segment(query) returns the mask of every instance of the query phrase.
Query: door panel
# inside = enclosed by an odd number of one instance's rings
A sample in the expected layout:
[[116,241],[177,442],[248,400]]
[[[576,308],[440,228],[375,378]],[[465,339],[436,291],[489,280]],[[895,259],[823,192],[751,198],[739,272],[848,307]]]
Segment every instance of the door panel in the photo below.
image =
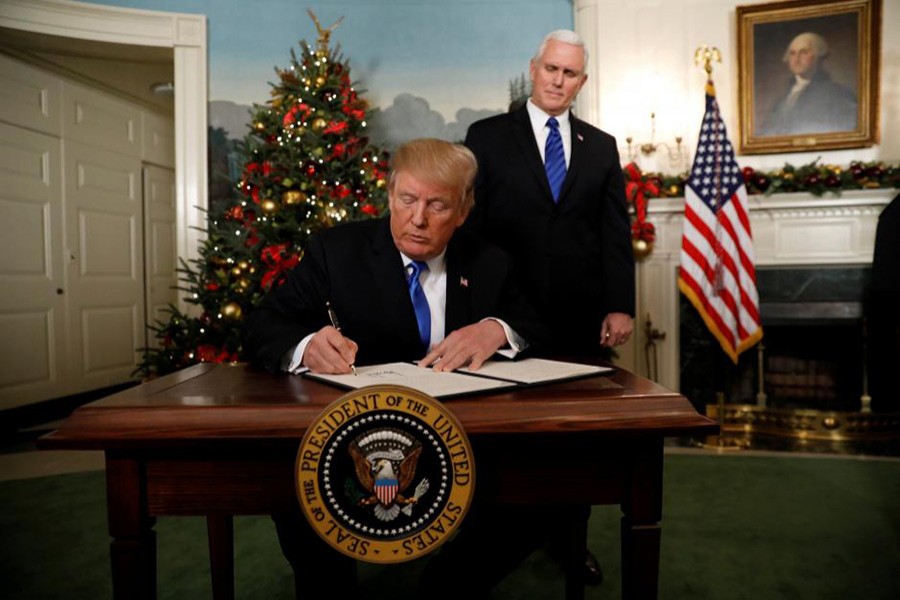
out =
[[61,83],[57,77],[4,55],[0,54],[0,120],[18,126],[59,136],[61,124],[60,100],[61,94]]
[[63,82],[62,136],[66,141],[73,140],[112,150],[134,157],[140,157],[142,146],[141,110],[137,106],[79,85],[68,82]]
[[[176,261],[177,256],[175,231],[176,217],[175,175],[173,171],[153,166],[144,166],[145,256],[147,323],[152,325],[157,321],[167,321],[165,310],[172,304],[176,304],[178,291],[174,289],[177,284]],[[147,344],[156,348],[157,342],[151,331],[147,333]]]
[[60,141],[55,137],[0,123],[0,179],[4,182],[0,189],[0,319],[0,410],[64,394],[66,374],[63,369],[66,343],[65,330],[65,280],[61,246],[63,226],[60,165]]
[[137,349],[144,346],[143,222],[140,179],[142,163],[136,158],[66,140],[64,144],[66,181],[65,187],[67,240],[70,254],[69,270],[70,355],[74,369],[72,391],[83,391],[129,381],[138,359]]

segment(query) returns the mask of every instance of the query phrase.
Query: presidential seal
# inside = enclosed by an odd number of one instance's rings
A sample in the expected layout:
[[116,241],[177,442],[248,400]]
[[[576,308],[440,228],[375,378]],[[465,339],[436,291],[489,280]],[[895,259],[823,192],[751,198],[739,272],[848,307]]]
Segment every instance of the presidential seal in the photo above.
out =
[[325,408],[304,435],[295,464],[296,491],[304,514],[316,532],[331,546],[354,559],[376,563],[395,563],[415,559],[434,550],[458,528],[469,507],[474,490],[475,466],[468,438],[455,417],[438,401],[416,390],[398,386],[371,386],[348,393]]

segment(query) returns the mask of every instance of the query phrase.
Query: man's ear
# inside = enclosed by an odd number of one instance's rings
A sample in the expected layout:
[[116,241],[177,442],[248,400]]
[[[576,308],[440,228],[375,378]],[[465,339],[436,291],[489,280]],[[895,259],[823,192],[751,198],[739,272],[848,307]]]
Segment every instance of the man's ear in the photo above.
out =
[[463,210],[460,215],[456,224],[456,228],[461,227],[468,217],[471,211],[471,207]]

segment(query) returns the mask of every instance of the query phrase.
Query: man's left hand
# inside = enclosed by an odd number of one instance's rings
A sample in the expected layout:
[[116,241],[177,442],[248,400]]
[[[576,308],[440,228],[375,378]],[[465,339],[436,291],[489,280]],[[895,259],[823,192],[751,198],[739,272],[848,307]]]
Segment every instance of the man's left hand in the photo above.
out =
[[633,324],[632,319],[627,313],[609,313],[603,320],[601,328],[601,345],[610,348],[618,346],[628,341],[633,329]]
[[495,320],[490,319],[464,327],[453,332],[433,348],[431,352],[418,362],[419,367],[433,366],[435,371],[450,371],[468,365],[470,369],[476,370],[501,347],[507,344],[507,338],[502,326]]

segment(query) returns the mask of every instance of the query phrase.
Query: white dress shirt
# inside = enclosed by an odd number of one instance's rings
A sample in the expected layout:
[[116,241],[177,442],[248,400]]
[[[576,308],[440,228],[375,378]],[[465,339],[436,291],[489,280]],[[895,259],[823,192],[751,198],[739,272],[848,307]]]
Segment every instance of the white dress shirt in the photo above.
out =
[[[529,97],[526,105],[527,109],[533,131],[539,150],[542,162],[545,162],[545,147],[547,138],[549,134],[549,127],[546,123],[551,116],[535,105]],[[570,163],[571,155],[571,133],[570,112],[568,111],[556,117],[559,124],[558,128],[562,140],[566,165],[567,169]]]

